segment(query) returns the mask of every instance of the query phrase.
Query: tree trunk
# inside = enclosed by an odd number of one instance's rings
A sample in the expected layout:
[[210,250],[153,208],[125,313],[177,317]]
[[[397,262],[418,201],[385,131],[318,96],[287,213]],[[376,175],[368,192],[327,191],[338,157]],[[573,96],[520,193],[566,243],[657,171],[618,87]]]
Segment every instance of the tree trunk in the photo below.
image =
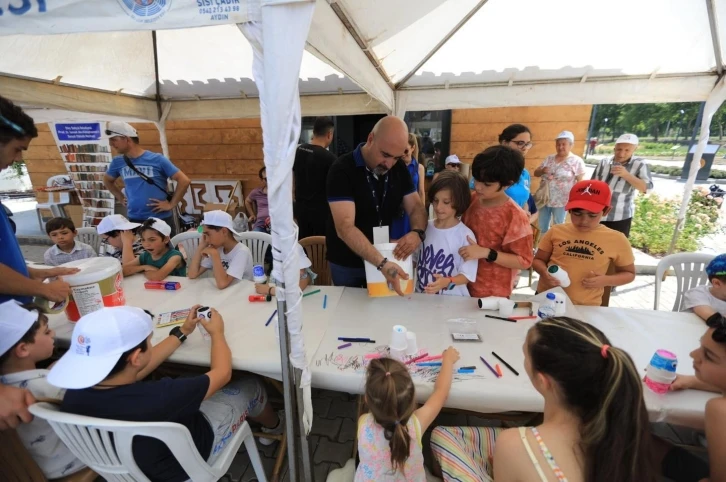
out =
[[721,141],[723,137],[723,124],[719,123],[719,141]]

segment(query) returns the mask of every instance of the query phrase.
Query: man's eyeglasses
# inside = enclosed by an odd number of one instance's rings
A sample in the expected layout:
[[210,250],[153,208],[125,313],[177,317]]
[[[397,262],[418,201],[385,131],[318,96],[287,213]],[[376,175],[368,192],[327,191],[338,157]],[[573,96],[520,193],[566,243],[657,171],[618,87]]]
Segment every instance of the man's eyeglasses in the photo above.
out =
[[523,148],[529,149],[533,147],[535,145],[531,142],[521,141],[509,141],[510,144],[515,144],[518,148],[522,149]]
[[22,136],[26,136],[26,131],[17,124],[13,122],[1,115],[0,116],[0,123],[1,123],[9,127]]
[[716,313],[706,320],[707,326],[714,329],[714,331],[712,334],[712,339],[719,343],[726,343],[726,320],[720,313]]

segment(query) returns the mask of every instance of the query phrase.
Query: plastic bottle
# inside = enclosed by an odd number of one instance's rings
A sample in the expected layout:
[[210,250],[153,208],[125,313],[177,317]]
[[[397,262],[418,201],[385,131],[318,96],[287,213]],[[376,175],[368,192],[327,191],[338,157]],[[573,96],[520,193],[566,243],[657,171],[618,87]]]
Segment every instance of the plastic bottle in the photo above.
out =
[[555,298],[556,298],[554,293],[547,293],[546,297],[546,301],[540,304],[538,311],[538,316],[540,319],[544,319],[555,316],[556,312]]
[[253,279],[254,283],[259,284],[264,284],[267,280],[267,276],[266,276],[264,271],[264,267],[260,265],[255,265],[253,268]]
[[560,286],[563,288],[567,288],[570,284],[570,280],[567,272],[557,265],[550,265],[547,271],[551,276],[560,281]]

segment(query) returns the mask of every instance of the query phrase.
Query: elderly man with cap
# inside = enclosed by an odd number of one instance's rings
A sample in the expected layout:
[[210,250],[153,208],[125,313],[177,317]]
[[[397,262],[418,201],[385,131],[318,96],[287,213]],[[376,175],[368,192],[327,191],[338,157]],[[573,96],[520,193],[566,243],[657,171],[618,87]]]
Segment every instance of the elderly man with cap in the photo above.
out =
[[408,275],[395,263],[383,256],[372,244],[388,242],[390,225],[402,205],[410,219],[411,231],[399,239],[393,254],[397,259],[406,259],[419,247],[425,238],[427,219],[425,210],[411,176],[402,159],[408,146],[408,128],[403,120],[394,116],[387,116],[378,121],[369,135],[366,142],[361,144],[352,152],[342,156],[332,165],[327,178],[327,197],[332,212],[328,220],[326,237],[327,257],[330,264],[333,281],[336,286],[366,287],[365,260],[376,267],[399,295],[403,296],[400,286],[400,279],[408,279]]
[[[145,150],[140,145],[137,131],[127,123],[114,121],[107,124],[106,134],[110,139],[110,144],[120,155],[113,159],[104,177],[104,184],[108,190],[112,192],[115,198],[127,206],[128,211],[127,215],[131,222],[140,223],[151,217],[157,217],[166,221],[172,226],[172,237],[175,232],[172,220],[173,210],[181,201],[190,183],[190,179],[163,155]],[[173,195],[168,194],[167,183],[169,177],[177,183]],[[115,184],[117,177],[122,177],[125,185],[126,196]]]
[[[457,155],[453,154],[446,157],[444,170],[457,172],[461,174],[461,162]],[[439,174],[440,173],[436,173],[433,178],[432,182],[436,181]]]
[[574,142],[574,135],[569,131],[562,131],[555,140],[556,154],[547,156],[538,168],[534,172],[534,176],[542,178],[541,182],[546,184],[540,189],[548,189],[548,198],[546,204],[539,206],[539,227],[543,236],[549,229],[551,224],[562,224],[566,216],[565,208],[571,190],[575,183],[581,181],[585,174],[585,167],[583,159],[571,152]]
[[644,159],[632,156],[640,143],[636,135],[627,133],[620,136],[615,145],[614,156],[601,160],[593,173],[592,179],[607,182],[612,192],[612,209],[603,219],[602,223],[608,227],[629,236],[634,210],[634,202],[635,196],[638,191],[644,194],[653,190],[653,182],[649,168]]

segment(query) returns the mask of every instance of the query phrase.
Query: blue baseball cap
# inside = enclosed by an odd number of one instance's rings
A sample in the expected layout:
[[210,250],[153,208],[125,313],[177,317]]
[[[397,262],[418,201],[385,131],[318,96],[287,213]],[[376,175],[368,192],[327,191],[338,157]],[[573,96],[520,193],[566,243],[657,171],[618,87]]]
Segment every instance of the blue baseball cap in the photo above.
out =
[[709,278],[719,276],[726,276],[726,254],[722,254],[717,256],[708,264],[706,268],[706,272]]

